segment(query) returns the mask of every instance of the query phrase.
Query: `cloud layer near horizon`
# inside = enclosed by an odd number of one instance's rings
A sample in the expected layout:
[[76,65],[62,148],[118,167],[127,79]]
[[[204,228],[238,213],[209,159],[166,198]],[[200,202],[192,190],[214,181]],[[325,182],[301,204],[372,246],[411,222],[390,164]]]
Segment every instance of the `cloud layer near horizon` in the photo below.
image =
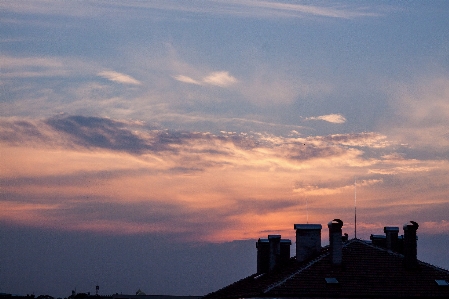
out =
[[[205,241],[257,238],[263,231],[288,232],[292,223],[305,222],[307,213],[309,221],[323,223],[338,216],[346,220],[346,227],[350,230],[355,175],[358,181],[360,231],[383,221],[393,222],[398,218],[414,217],[415,220],[430,223],[429,230],[445,219],[441,212],[447,204],[442,195],[447,185],[445,175],[449,170],[449,164],[443,161],[410,159],[394,153],[398,145],[377,133],[344,134],[302,137],[284,137],[267,134],[208,133],[154,129],[140,122],[124,122],[105,118],[62,115],[44,120],[3,120],[0,124],[0,141],[2,145],[2,175],[0,179],[3,189],[0,200],[2,221],[25,225],[49,227],[65,230],[94,231],[119,234],[162,233],[183,239],[192,237]],[[427,231],[424,223],[421,231]]]

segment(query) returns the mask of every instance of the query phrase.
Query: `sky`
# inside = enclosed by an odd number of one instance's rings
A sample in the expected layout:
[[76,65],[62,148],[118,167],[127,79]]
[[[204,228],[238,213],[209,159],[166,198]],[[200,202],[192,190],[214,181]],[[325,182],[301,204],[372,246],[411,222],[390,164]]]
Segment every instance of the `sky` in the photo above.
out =
[[382,234],[384,226],[400,226],[412,220],[419,223],[418,259],[449,269],[449,111],[449,3],[445,1],[279,1],[271,0],[113,1],[0,1],[0,293],[70,296],[72,290],[94,293],[98,283],[101,294],[134,294],[139,288],[148,294],[204,295],[256,272],[256,239],[278,234],[295,241],[294,223],[322,223],[322,244],[328,241],[327,223],[336,217],[344,220],[343,232],[355,237],[354,212],[357,208],[357,238],[369,239],[370,234]]

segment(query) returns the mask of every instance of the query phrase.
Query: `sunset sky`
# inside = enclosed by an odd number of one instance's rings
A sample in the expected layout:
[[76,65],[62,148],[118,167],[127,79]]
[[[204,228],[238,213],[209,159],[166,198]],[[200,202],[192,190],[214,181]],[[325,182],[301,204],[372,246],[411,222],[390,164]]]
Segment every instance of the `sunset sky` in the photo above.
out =
[[370,234],[382,234],[384,225],[401,226],[412,219],[419,223],[418,259],[449,269],[449,40],[449,1],[262,1],[250,0],[134,1],[5,1],[0,1],[0,293],[70,296],[71,290],[94,293],[98,283],[101,294],[132,294],[140,288],[148,294],[203,295],[256,272],[256,240],[275,233],[294,240],[293,223],[322,223],[323,245],[328,241],[327,222],[337,217],[344,221],[343,231],[354,237],[354,209],[356,193],[358,238],[369,239]]

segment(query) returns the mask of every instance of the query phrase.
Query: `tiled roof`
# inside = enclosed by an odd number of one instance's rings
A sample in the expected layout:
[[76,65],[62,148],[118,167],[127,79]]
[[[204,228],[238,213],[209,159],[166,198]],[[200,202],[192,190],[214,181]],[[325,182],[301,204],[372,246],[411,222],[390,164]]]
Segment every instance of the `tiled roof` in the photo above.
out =
[[324,247],[319,256],[300,264],[293,258],[283,267],[261,275],[255,274],[234,283],[224,288],[205,296],[205,299],[263,297],[343,297],[362,298],[431,296],[449,298],[449,286],[439,286],[436,280],[449,281],[449,271],[431,265],[423,262],[418,262],[418,268],[411,270],[406,269],[403,265],[404,256],[373,245],[365,241],[353,239],[344,243],[342,251],[343,255],[343,262],[341,266],[332,265],[329,258],[328,248]]

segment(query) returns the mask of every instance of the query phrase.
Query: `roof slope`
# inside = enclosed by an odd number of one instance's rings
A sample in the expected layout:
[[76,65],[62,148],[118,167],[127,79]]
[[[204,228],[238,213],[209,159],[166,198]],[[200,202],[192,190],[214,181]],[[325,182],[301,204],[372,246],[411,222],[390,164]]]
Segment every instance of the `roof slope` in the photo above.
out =
[[[398,297],[431,296],[449,298],[449,286],[439,286],[435,280],[444,280],[449,281],[449,271],[422,262],[418,262],[418,268],[414,270],[408,270],[404,268],[403,263],[404,256],[372,245],[365,241],[353,239],[343,244],[343,262],[341,267],[333,266],[330,261],[328,250],[324,248],[320,255],[314,259],[303,263],[298,263],[295,259],[291,259],[287,265],[270,273],[259,275],[255,274],[234,283],[224,288],[204,296],[208,299],[220,298],[265,297],[381,297]],[[335,278],[339,283],[327,283],[325,278]]]

